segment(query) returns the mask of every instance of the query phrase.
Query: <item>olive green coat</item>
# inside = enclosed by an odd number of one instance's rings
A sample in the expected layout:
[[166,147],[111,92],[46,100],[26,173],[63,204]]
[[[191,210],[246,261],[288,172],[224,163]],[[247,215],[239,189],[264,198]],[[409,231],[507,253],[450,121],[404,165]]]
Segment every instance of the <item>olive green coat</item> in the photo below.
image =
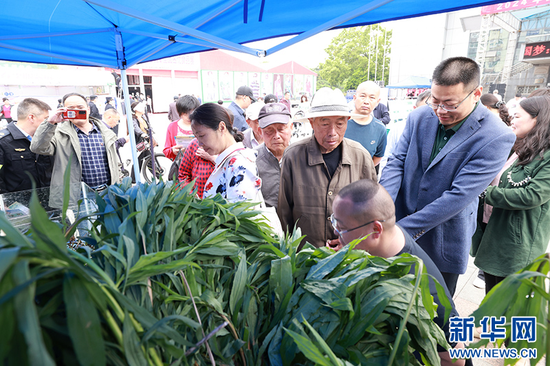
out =
[[547,151],[542,158],[538,157],[526,166],[519,166],[515,163],[502,174],[498,186],[492,186],[487,189],[486,202],[494,207],[476,255],[475,264],[484,271],[495,276],[505,277],[525,267],[537,257],[545,253],[550,240],[550,151]]

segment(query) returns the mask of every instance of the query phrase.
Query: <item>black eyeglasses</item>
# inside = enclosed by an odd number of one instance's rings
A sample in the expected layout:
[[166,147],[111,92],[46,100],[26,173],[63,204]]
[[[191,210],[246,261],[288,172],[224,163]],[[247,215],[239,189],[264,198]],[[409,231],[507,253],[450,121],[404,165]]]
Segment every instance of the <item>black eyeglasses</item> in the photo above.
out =
[[440,108],[446,111],[451,112],[456,110],[477,88],[476,86],[460,103],[459,103],[455,106],[450,106],[443,104],[434,104],[429,102],[429,100],[434,96],[430,95],[425,103],[433,109],[436,110]]
[[375,222],[376,221],[378,221],[382,223],[386,221],[387,220],[374,220],[366,223],[357,227],[351,229],[340,231],[337,227],[337,221],[334,217],[334,213],[329,217],[327,218],[331,223],[334,230],[340,237],[344,234],[363,227]]

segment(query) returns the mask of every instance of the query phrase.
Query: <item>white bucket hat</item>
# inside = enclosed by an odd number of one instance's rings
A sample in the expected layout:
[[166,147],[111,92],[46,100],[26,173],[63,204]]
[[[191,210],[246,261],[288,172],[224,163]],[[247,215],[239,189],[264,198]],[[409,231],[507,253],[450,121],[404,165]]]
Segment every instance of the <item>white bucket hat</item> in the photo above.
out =
[[254,120],[258,120],[260,111],[265,104],[261,102],[257,102],[252,104],[247,108],[245,112],[246,116],[247,119]]
[[360,118],[365,116],[350,113],[348,103],[344,95],[341,90],[337,88],[333,90],[333,89],[324,86],[315,93],[311,101],[310,108],[306,116],[296,120],[300,122],[304,122],[311,118],[330,116],[336,116],[355,117]]

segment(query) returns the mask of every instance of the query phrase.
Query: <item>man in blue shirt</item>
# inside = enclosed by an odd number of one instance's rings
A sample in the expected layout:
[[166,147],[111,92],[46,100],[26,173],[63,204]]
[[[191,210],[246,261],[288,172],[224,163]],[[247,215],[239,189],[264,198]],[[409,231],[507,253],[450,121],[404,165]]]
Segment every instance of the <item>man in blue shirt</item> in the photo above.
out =
[[355,107],[353,113],[355,116],[349,120],[346,132],[345,137],[358,142],[369,152],[373,160],[375,166],[378,165],[384,155],[386,144],[386,128],[380,121],[373,116],[373,111],[380,101],[380,87],[372,81],[366,81],[359,85],[353,99]]
[[239,131],[244,131],[249,128],[248,124],[246,122],[246,118],[245,111],[252,103],[256,102],[253,92],[251,88],[247,86],[242,86],[237,89],[236,95],[236,99],[230,104],[228,108],[232,111],[234,115],[234,119],[233,126]]

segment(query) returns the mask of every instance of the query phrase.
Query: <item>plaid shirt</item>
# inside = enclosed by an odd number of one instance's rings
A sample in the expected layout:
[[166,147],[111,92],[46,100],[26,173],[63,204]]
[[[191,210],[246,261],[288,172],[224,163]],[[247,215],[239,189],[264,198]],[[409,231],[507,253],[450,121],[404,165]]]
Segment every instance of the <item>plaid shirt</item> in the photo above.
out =
[[102,134],[98,128],[94,123],[90,122],[93,126],[88,135],[73,124],[79,139],[81,151],[82,175],[82,181],[92,188],[94,188],[106,184],[107,186],[111,182],[106,150]]
[[201,158],[195,154],[199,147],[199,143],[195,137],[186,149],[182,158],[179,170],[179,180],[187,184],[196,178],[194,188],[196,188],[198,197],[203,198],[204,187],[207,181],[215,167],[214,163]]

